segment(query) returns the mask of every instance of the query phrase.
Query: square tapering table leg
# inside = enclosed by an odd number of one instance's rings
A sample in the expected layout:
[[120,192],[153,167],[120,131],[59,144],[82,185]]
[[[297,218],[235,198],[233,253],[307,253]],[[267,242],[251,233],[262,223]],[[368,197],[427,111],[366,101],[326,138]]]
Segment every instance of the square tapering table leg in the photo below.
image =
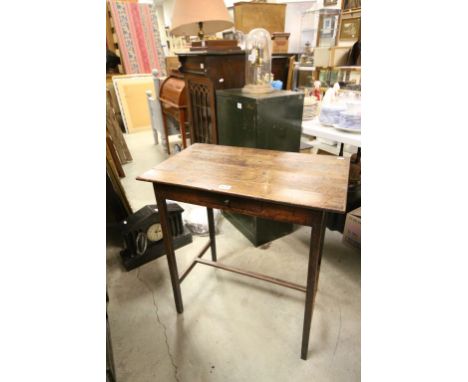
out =
[[216,241],[215,236],[216,235],[215,228],[213,210],[212,208],[207,207],[207,211],[208,221],[209,230],[210,242],[212,259],[213,261],[217,261],[216,245]]
[[318,277],[325,230],[326,224],[326,213],[322,213],[322,216],[320,220],[320,224],[314,225],[311,232],[310,247],[308,267],[307,282],[305,302],[305,306],[302,341],[301,354],[301,359],[306,360],[307,358],[310,330],[315,297],[318,284]]
[[166,199],[156,191],[156,187],[154,187],[160,217],[160,221],[163,235],[163,239],[166,253],[171,280],[175,302],[177,313],[183,313],[183,306],[178,271],[173,244],[172,235],[167,208]]

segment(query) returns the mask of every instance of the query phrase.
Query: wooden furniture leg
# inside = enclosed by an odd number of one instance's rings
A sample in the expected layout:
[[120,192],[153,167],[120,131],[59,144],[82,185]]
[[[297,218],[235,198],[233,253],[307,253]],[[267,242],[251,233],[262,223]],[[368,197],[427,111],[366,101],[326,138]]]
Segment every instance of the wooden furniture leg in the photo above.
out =
[[215,228],[213,210],[212,208],[207,207],[208,222],[209,230],[210,241],[212,260],[217,262],[216,244],[215,233],[216,235]]
[[318,269],[317,273],[316,274],[316,286],[314,294],[314,300],[315,302],[315,297],[318,289],[320,272],[321,266],[323,248],[323,244],[326,227],[327,219],[327,213],[323,211],[323,224],[322,222],[323,235],[320,246],[319,250]]
[[180,284],[177,266],[173,244],[172,235],[167,208],[166,200],[164,196],[160,195],[157,190],[154,184],[154,189],[158,208],[160,215],[160,221],[163,234],[163,238],[168,264],[171,280],[175,302],[177,313],[183,313],[183,303],[181,295]]
[[182,137],[182,144],[184,149],[187,148],[186,134],[185,125],[185,114],[184,110],[181,110],[179,113],[179,125]]
[[[163,112],[162,114],[162,118],[164,130],[164,134],[166,139],[167,151],[168,155],[170,155],[170,146],[169,141],[168,128],[166,120],[167,117],[166,116]],[[163,107],[161,104],[161,108]]]
[[307,358],[310,330],[313,310],[316,290],[317,290],[319,266],[323,244],[326,222],[326,214],[322,212],[322,217],[319,224],[314,225],[312,228],[310,243],[310,247],[308,268],[306,292],[304,317],[302,341],[301,357],[304,360],[308,359]]

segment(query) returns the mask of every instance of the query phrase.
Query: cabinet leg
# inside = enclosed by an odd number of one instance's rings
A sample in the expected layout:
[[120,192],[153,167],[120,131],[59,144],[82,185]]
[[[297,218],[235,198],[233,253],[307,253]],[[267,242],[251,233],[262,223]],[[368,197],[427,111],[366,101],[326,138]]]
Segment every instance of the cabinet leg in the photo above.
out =
[[172,234],[169,219],[169,215],[167,209],[166,199],[158,193],[155,186],[154,186],[158,209],[160,216],[160,221],[163,235],[163,239],[165,248],[174,296],[177,313],[183,313],[183,305],[180,286],[176,259],[173,244]]
[[[169,156],[170,154],[170,148],[168,131],[168,127],[166,119],[166,115],[163,113],[162,112],[162,117],[164,133],[167,147],[165,148]],[[162,102],[161,104],[161,108],[163,108]]]
[[216,241],[215,234],[216,234],[215,229],[214,218],[213,209],[208,207],[207,206],[207,210],[208,222],[209,230],[210,242],[212,259],[213,261],[217,261],[216,245]]
[[179,113],[179,125],[182,137],[182,144],[184,149],[187,148],[186,130],[185,127],[185,113],[182,109]]
[[302,342],[301,353],[301,357],[303,360],[307,359],[308,348],[310,331],[313,311],[314,303],[318,282],[318,277],[320,265],[323,242],[326,224],[326,214],[322,212],[322,216],[320,224],[313,226],[311,233],[308,269],[304,316]]

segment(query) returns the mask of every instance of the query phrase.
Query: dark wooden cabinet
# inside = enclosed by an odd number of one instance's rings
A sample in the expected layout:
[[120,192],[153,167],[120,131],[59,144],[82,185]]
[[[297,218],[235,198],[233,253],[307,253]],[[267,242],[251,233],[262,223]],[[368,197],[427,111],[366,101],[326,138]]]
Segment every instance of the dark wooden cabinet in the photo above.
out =
[[208,143],[218,143],[216,112],[215,90],[222,89],[238,88],[244,85],[244,78],[245,56],[244,52],[236,51],[232,52],[191,52],[178,55],[181,63],[180,71],[184,74],[186,85],[191,142]]
[[[186,84],[188,115],[190,130],[191,142],[208,143],[218,144],[218,123],[216,111],[216,99],[215,92],[219,90],[241,88],[245,85],[245,51],[218,51],[216,52],[191,52],[178,54],[181,65],[179,70],[183,73]],[[275,79],[283,80],[283,89],[286,85],[290,54],[273,55],[272,70]]]
[[[218,143],[222,145],[268,149],[281,151],[298,152],[300,147],[301,128],[304,96],[302,93],[287,91],[277,91],[266,94],[244,94],[241,89],[232,89],[230,90],[221,90],[216,93],[218,127]],[[223,212],[224,216],[256,246],[264,244],[291,232],[293,228],[292,224],[238,214],[230,212]]]

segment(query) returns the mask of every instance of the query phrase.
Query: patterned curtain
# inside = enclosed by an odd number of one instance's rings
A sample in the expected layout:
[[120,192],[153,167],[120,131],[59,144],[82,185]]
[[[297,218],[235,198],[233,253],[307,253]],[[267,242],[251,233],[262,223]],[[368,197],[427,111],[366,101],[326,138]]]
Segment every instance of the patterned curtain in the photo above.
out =
[[116,35],[118,40],[118,44],[122,61],[127,74],[142,73],[151,73],[151,69],[157,69],[162,75],[166,75],[166,70],[163,49],[162,49],[155,7],[151,4],[139,4],[135,2],[122,2],[109,0],[110,7]]

